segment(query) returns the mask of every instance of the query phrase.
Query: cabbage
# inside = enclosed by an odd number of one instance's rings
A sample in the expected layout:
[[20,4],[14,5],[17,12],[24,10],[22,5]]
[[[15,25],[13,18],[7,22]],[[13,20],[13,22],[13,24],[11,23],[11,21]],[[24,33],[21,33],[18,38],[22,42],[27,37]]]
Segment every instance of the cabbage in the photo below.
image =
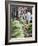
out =
[[24,37],[23,31],[22,26],[23,28],[23,24],[18,20],[15,20],[11,21],[11,25],[10,23],[11,27],[11,36],[19,37],[21,37],[19,36]]

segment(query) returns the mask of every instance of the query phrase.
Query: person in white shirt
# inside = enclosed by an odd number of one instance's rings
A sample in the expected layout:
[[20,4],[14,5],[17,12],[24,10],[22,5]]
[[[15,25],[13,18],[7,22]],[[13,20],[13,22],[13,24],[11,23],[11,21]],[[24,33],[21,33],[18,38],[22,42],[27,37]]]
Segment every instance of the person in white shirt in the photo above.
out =
[[27,19],[29,24],[30,22],[30,21],[32,17],[32,16],[30,12],[27,12]]

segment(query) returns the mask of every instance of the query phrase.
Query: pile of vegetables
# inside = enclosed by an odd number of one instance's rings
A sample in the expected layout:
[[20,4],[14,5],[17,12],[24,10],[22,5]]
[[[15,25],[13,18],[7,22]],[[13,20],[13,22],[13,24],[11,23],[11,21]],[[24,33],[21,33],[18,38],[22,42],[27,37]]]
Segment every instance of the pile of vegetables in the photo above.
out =
[[[31,32],[32,34],[32,24],[28,23],[30,24],[24,24],[24,21],[21,17],[19,20],[13,19],[11,19],[10,24],[11,36],[11,37],[15,38],[14,37],[18,38],[16,37],[21,37],[21,38],[25,36],[30,35]],[[24,30],[25,27],[25,32]],[[29,34],[28,35],[28,33],[29,33]]]

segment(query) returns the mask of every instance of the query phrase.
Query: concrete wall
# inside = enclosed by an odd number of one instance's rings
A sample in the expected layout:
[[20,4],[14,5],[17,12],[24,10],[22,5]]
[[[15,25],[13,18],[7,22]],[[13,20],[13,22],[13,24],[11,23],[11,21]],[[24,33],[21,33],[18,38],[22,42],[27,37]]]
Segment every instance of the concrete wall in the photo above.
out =
[[37,43],[38,41],[38,2],[37,4]]

